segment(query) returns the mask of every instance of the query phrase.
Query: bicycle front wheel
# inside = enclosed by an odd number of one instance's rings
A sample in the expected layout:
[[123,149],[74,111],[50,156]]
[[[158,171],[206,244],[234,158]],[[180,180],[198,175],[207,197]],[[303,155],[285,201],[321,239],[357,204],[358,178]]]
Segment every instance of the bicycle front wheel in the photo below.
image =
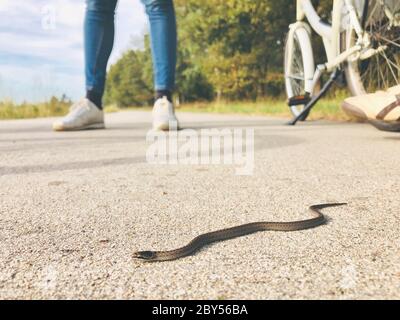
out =
[[[379,90],[385,90],[389,88],[400,84],[400,0],[355,0],[356,7],[360,8],[361,18],[365,30],[369,35],[371,39],[371,45],[373,49],[386,48],[366,60],[349,62],[345,65],[345,73],[349,89],[353,95],[358,95],[375,92]],[[347,27],[346,31],[342,35],[342,49],[343,51],[355,44],[356,40],[355,32],[351,27]]]
[[[286,39],[284,61],[285,81],[286,91],[288,99],[301,96],[312,96],[313,90],[313,78],[315,70],[315,66],[313,53],[310,36],[310,35],[305,25],[293,25]],[[305,105],[301,104],[302,105],[291,106],[290,108],[293,115],[298,116],[304,109]]]

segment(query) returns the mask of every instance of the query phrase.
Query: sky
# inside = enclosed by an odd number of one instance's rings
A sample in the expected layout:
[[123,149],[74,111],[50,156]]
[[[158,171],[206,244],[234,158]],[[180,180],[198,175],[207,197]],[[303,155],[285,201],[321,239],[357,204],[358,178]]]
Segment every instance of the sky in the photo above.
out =
[[[0,100],[5,100],[37,102],[48,100],[52,95],[59,96],[65,94],[75,101],[84,95],[83,36],[82,32],[85,7],[85,0],[0,0]],[[116,35],[114,48],[109,65],[118,60],[122,53],[129,48],[142,45],[143,34],[148,30],[146,18],[143,7],[139,0],[119,0],[116,16]]]

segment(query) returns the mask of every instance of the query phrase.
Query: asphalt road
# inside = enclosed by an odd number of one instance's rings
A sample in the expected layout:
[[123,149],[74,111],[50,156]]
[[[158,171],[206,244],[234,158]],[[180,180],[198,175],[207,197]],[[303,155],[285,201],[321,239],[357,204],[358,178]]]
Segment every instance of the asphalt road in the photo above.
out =
[[[190,165],[178,164],[158,165],[146,163],[146,152],[150,145],[145,139],[151,114],[143,112],[126,112],[107,115],[107,130],[63,133],[55,133],[50,130],[52,119],[0,121],[0,298],[10,298],[181,299],[259,299],[310,298],[345,299],[400,298],[400,134],[379,132],[368,125],[317,121],[290,127],[282,125],[285,120],[272,118],[183,113],[180,117],[184,128],[255,128],[255,155],[253,176],[237,176],[235,165]],[[208,246],[193,256],[172,262],[149,264],[134,260],[131,252],[144,249],[173,249],[185,244],[198,234],[253,221],[287,221],[310,218],[307,206],[325,202],[349,202],[347,207],[326,209],[330,223],[316,229],[289,233],[265,232]]]

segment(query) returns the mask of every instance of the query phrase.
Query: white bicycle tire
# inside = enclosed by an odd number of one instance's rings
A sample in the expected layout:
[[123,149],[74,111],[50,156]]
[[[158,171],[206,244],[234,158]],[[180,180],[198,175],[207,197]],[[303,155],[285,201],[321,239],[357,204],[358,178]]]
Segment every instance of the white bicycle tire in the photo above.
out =
[[[287,97],[289,99],[295,96],[308,93],[311,97],[314,89],[313,86],[313,79],[315,71],[315,65],[313,52],[310,33],[308,27],[305,23],[298,23],[291,26],[289,33],[286,40],[284,60],[285,84]],[[302,70],[304,77],[304,84],[302,90],[304,92],[298,92],[300,88],[294,88],[292,73],[294,62],[295,64],[295,51],[295,42],[297,42],[299,47],[303,65]],[[304,109],[304,104],[299,106],[294,106],[290,107],[292,113],[295,117]]]

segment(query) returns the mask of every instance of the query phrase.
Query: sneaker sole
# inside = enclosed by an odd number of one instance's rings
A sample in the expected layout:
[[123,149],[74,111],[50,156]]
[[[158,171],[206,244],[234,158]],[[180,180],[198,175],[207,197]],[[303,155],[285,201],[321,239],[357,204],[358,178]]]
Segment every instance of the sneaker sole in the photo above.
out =
[[156,131],[178,131],[179,129],[179,125],[177,122],[176,128],[171,129],[169,125],[169,121],[168,123],[163,122],[165,123],[159,123],[153,124],[153,130]]
[[93,124],[87,125],[80,127],[71,128],[59,127],[53,127],[53,130],[58,132],[65,131],[77,131],[88,130],[105,129],[105,124],[103,123],[96,123],[98,124]]
[[346,102],[343,102],[342,106],[342,110],[348,115],[355,118],[360,121],[366,121],[367,119],[367,115],[361,110],[353,105]]
[[373,120],[369,120],[369,123],[379,130],[383,131],[392,132],[400,132],[400,121],[391,121]]
[[153,130],[158,131],[169,131],[169,125],[167,124],[159,124],[157,125],[153,125]]

